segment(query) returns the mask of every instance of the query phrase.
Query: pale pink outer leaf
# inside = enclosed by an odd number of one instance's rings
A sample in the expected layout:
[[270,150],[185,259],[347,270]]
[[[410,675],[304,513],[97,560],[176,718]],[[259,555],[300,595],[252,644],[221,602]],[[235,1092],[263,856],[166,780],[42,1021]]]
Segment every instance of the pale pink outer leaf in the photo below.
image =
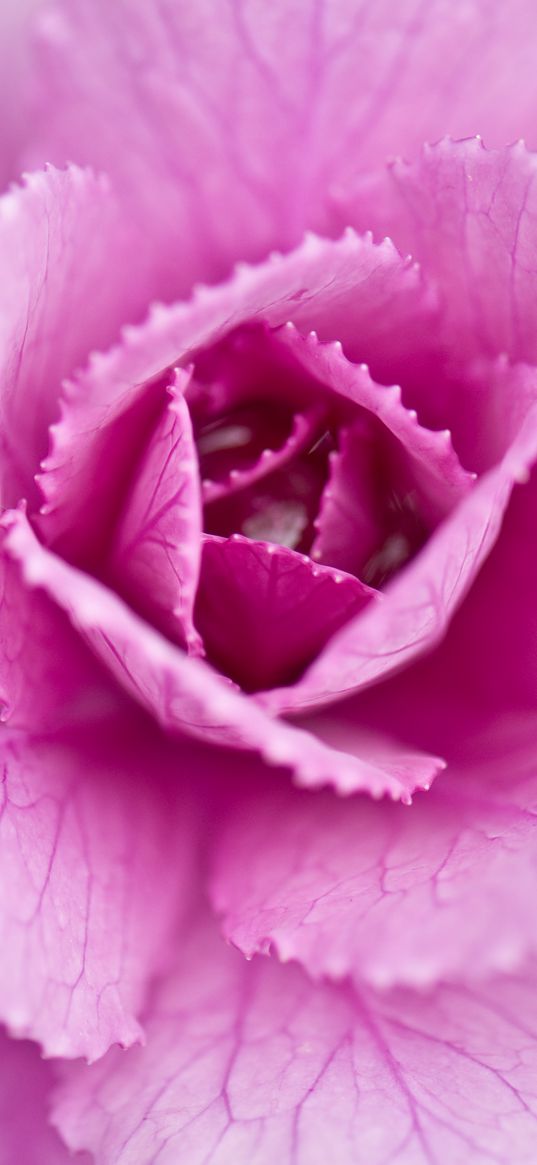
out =
[[533,904],[537,858],[537,752],[527,713],[525,741],[506,749],[497,723],[488,723],[483,761],[453,764],[428,796],[417,800],[412,809],[355,798],[347,803],[327,795],[261,787],[254,805],[246,792],[232,810],[215,843],[212,889],[213,904],[223,917],[224,934],[248,956],[274,949],[282,960],[298,959],[312,976],[351,977],[381,988],[401,984],[417,987],[448,979],[469,983],[495,972],[519,967],[528,954],[537,954],[537,921]]
[[386,226],[419,257],[428,273],[438,282],[443,305],[443,331],[457,347],[460,355],[508,353],[512,359],[533,362],[537,357],[535,287],[535,218],[537,211],[537,155],[530,153],[521,141],[502,151],[487,150],[480,139],[455,143],[448,139],[424,149],[416,163],[396,163],[391,171],[395,190],[394,222]]
[[106,179],[71,166],[61,172],[51,169],[26,176],[22,188],[14,188],[0,199],[0,258],[3,272],[0,287],[0,428],[0,483],[2,504],[15,504],[23,496],[36,496],[33,478],[47,449],[47,426],[57,413],[62,378],[84,361],[92,347],[110,344],[121,322],[139,313],[145,297],[138,280],[124,279],[127,240],[117,203]]
[[200,639],[193,625],[193,610],[200,565],[202,516],[198,466],[189,411],[183,394],[189,378],[182,370],[177,370],[171,390],[172,398],[157,424],[138,469],[115,534],[108,565],[115,585],[154,625],[196,654],[203,653]]
[[535,293],[535,219],[537,208],[537,155],[529,151],[521,140],[504,149],[487,149],[479,136],[457,142],[448,137],[434,144],[424,146],[415,160],[395,160],[382,178],[384,189],[380,206],[373,201],[362,220],[359,195],[342,195],[341,220],[389,233],[399,247],[410,251],[437,285],[442,302],[441,329],[445,340],[460,362],[475,354],[493,356],[506,352],[512,360],[534,362],[537,355]]
[[114,1043],[129,1045],[143,1036],[137,1017],[151,977],[161,967],[178,913],[188,904],[192,875],[193,815],[183,794],[180,810],[174,803],[166,777],[171,765],[165,749],[131,717],[113,719],[50,738],[34,738],[5,730],[1,742],[2,796],[0,834],[0,943],[3,953],[0,969],[0,1016],[15,1035],[37,1039],[49,1056],[98,1058]]
[[405,385],[405,401],[414,403],[424,424],[440,429],[449,424],[454,444],[462,463],[481,474],[499,462],[514,439],[526,415],[537,400],[537,368],[533,365],[512,361],[505,353],[497,357],[477,357],[464,363],[464,368],[457,364],[458,348],[454,347],[454,360],[443,369],[439,368],[434,393],[430,391],[431,380],[419,375],[412,385]]
[[6,553],[3,534],[0,539],[0,721],[10,727],[32,733],[53,732],[60,727],[68,727],[109,714],[124,701],[107,674],[71,626],[67,617],[44,593],[26,585],[19,568]]
[[22,511],[6,513],[2,520],[8,552],[19,562],[26,584],[43,588],[63,610],[123,687],[170,731],[187,733],[209,741],[258,751],[268,763],[290,767],[298,784],[313,786],[333,783],[342,793],[364,788],[377,797],[384,793],[409,801],[414,789],[427,787],[444,763],[438,757],[424,755],[416,771],[398,760],[398,752],[380,760],[378,747],[372,751],[367,737],[354,739],[355,752],[349,753],[326,746],[314,736],[279,721],[273,721],[249,698],[237,691],[202,661],[188,656],[135,615],[113,592],[49,552],[38,542]]
[[516,482],[526,481],[537,454],[537,409],[533,405],[516,438],[500,464],[482,477],[471,492],[438,528],[418,555],[387,587],[383,603],[364,612],[337,633],[303,677],[292,687],[277,689],[256,696],[257,701],[274,713],[304,710],[363,688],[381,677],[385,677],[435,645],[443,638],[450,620],[470,588],[500,533],[503,517]]
[[[73,1157],[54,1129],[49,1125],[48,1114],[52,1090],[57,1080],[52,1067],[41,1059],[37,1047],[26,1041],[10,1039],[4,1033],[0,1033],[0,1165],[69,1165],[73,1165]],[[86,1153],[76,1158],[77,1165],[90,1165],[92,1158]]]
[[202,928],[183,949],[180,965],[158,993],[147,1021],[148,1047],[121,1054],[115,1050],[92,1068],[70,1066],[56,1099],[53,1119],[70,1147],[91,1148],[97,1165],[132,1165],[156,1160],[161,1165],[253,1165],[324,1165],[329,1160],[341,1165],[483,1165],[533,1165],[537,1130],[535,1075],[537,1068],[537,1025],[535,979],[531,972],[475,988],[446,986],[429,995],[400,990],[386,995],[312,984],[297,967],[257,958],[250,964]]
[[107,354],[94,355],[87,369],[65,388],[61,420],[51,429],[52,447],[40,483],[46,501],[40,525],[46,539],[79,562],[101,535],[114,491],[123,484],[128,466],[132,467],[133,450],[147,431],[146,414],[154,415],[164,369],[190,363],[195,353],[218,341],[228,332],[251,319],[264,320],[273,327],[292,319],[303,332],[315,327],[321,339],[340,340],[354,354],[392,375],[405,357],[421,355],[431,336],[435,302],[414,264],[402,260],[388,240],[380,246],[349,231],[336,243],[310,236],[289,256],[274,256],[258,267],[239,266],[227,282],[215,288],[198,288],[191,301],[168,307],[156,306],[143,326],[125,329],[121,343]]
[[481,131],[492,144],[502,145],[523,133],[536,146],[535,113],[537,93],[532,47],[537,33],[537,19],[531,0],[512,0],[508,10],[494,0],[397,0],[382,0],[359,6],[352,0],[318,4],[310,0],[287,0],[286,5],[268,5],[262,0],[231,0],[221,4],[215,22],[213,0],[200,0],[195,7],[166,0],[151,6],[143,0],[64,0],[45,12],[42,22],[32,158],[92,162],[118,179],[127,209],[138,224],[141,245],[148,238],[161,274],[163,292],[184,293],[195,279],[219,279],[237,257],[260,258],[272,247],[294,246],[305,227],[331,230],[329,192],[358,171],[362,177],[396,151],[412,156],[424,140],[434,140],[448,131],[460,137]]

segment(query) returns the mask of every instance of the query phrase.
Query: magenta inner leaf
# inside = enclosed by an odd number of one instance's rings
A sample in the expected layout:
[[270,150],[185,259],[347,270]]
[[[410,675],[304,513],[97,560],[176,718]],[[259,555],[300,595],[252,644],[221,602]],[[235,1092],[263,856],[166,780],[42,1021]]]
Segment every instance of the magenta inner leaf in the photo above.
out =
[[202,355],[188,391],[202,486],[204,544],[194,618],[210,662],[249,691],[293,683],[341,626],[358,613],[377,588],[381,588],[424,544],[433,525],[421,471],[421,447],[418,440],[416,454],[396,433],[413,431],[414,419],[408,418],[398,394],[390,396],[390,427],[380,417],[388,390],[367,380],[368,407],[354,400],[346,384],[337,384],[339,352],[331,368],[330,384],[315,376],[315,366],[305,369],[279,333],[257,326],[242,328]]
[[205,535],[195,615],[195,620],[211,659],[247,692],[293,682],[334,633],[377,595],[355,577],[313,563],[310,558],[281,545],[236,535],[229,539]]
[[[304,338],[292,325],[276,329],[258,323],[242,326],[194,356],[187,372],[180,368],[179,396],[157,426],[138,465],[114,538],[114,569],[128,602],[166,635],[195,654],[205,654],[209,663],[250,693],[295,684],[337,633],[364,608],[421,549],[428,537],[470,485],[446,435],[422,429],[415,413],[405,408],[398,387],[375,384],[365,366],[349,363],[339,344],[323,344],[313,333]],[[164,438],[169,444],[164,473],[159,465]]]

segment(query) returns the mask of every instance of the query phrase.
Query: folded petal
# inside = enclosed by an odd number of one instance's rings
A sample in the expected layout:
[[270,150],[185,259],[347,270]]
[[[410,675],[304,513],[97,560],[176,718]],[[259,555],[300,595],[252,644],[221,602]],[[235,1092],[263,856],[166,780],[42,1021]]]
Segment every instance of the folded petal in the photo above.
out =
[[461,1164],[531,1165],[534,1159],[537,1113],[534,1084],[537,1067],[537,1025],[535,979],[531,969],[517,977],[494,980],[479,988],[445,986],[428,995],[401,990],[386,994],[311,984],[299,968],[260,958],[248,963],[208,931],[194,934],[176,971],[161,988],[147,1022],[148,1046],[122,1054],[115,1050],[94,1067],[71,1066],[56,1099],[53,1119],[70,1148],[90,1148],[97,1164],[157,1160],[167,1165],[180,1161],[211,1161],[211,1165],[274,1165],[320,1165],[331,1159],[342,1165],[422,1165],[433,1160]]
[[18,565],[12,561],[6,550],[3,535],[0,535],[0,722],[13,728],[35,733],[47,733],[108,714],[123,703],[123,698],[72,627],[67,617],[44,593],[25,583]]
[[[425,428],[419,422],[416,413],[403,405],[399,384],[387,386],[375,383],[366,365],[352,363],[343,352],[341,343],[337,340],[332,344],[320,343],[315,332],[305,337],[289,322],[279,335],[280,342],[301,369],[311,374],[334,392],[358,405],[380,420],[385,430],[396,439],[400,459],[407,468],[410,478],[431,516],[438,520],[469,492],[474,477],[461,466],[448,429],[440,432]],[[351,347],[356,351],[360,341],[355,337]]]
[[[537,922],[533,906],[537,860],[537,751],[527,713],[523,740],[506,747],[498,722],[490,722],[480,744],[488,749],[480,762],[453,764],[427,797],[419,798],[411,810],[385,802],[377,804],[359,797],[345,802],[329,794],[306,794],[265,785],[254,802],[246,790],[217,837],[212,880],[213,903],[223,918],[224,934],[248,956],[274,949],[282,960],[298,959],[311,976],[352,977],[357,985],[364,981],[383,988],[400,984],[418,987],[447,979],[471,983],[496,971],[517,969],[529,954],[537,954]],[[496,774],[492,781],[485,761]]]
[[145,325],[125,330],[120,344],[105,355],[94,355],[86,371],[65,387],[61,420],[51,428],[51,451],[39,481],[45,500],[40,526],[46,539],[76,562],[92,562],[106,538],[123,499],[126,480],[132,475],[150,429],[164,404],[168,375],[164,370],[195,363],[195,356],[249,320],[263,320],[273,327],[292,319],[302,332],[315,328],[321,339],[340,340],[353,358],[369,361],[373,370],[391,379],[410,354],[420,361],[430,345],[435,301],[414,264],[401,259],[389,241],[376,246],[369,237],[359,238],[351,230],[335,243],[310,236],[289,256],[276,256],[257,267],[240,266],[227,282],[215,288],[200,289],[189,302],[154,309]]
[[375,488],[375,448],[372,433],[367,421],[361,420],[352,425],[339,430],[337,447],[328,455],[328,477],[320,499],[318,512],[314,522],[315,535],[311,549],[312,560],[330,564],[354,574],[359,577],[364,565],[378,549],[380,519],[378,499]]
[[135,272],[136,266],[115,197],[106,180],[72,166],[65,170],[27,175],[21,188],[14,188],[0,200],[0,259],[3,273],[0,288],[0,430],[0,497],[3,505],[16,504],[21,496],[36,497],[33,478],[47,449],[47,425],[58,415],[61,380],[83,362],[92,348],[110,344],[122,322],[137,315],[146,298],[143,287],[136,278],[125,278],[125,263]]
[[295,685],[261,694],[255,698],[271,712],[284,713],[307,709],[358,690],[393,672],[433,647],[442,639],[453,615],[469,590],[500,532],[504,515],[516,483],[526,481],[537,454],[537,411],[533,405],[516,438],[500,464],[481,478],[472,491],[437,529],[421,552],[387,587],[383,602],[364,611],[337,633],[317,659]]
[[408,768],[406,753],[401,766],[397,754],[379,755],[378,748],[371,749],[367,736],[355,742],[351,753],[334,749],[307,733],[282,722],[274,722],[250,698],[234,690],[228,682],[200,659],[192,658],[137,617],[113,592],[45,549],[36,538],[22,511],[6,513],[2,520],[9,554],[20,564],[27,585],[41,587],[57,603],[124,689],[155,716],[162,726],[172,732],[182,732],[225,745],[255,750],[269,763],[290,767],[299,785],[334,784],[346,793],[364,787],[377,797],[388,792],[392,797],[410,800],[413,789],[427,787],[444,763],[436,756],[424,756],[418,769]]
[[99,723],[46,739],[4,730],[1,747],[3,801],[0,825],[0,941],[3,954],[0,969],[0,1015],[13,1034],[38,1039],[47,1055],[97,1058],[113,1043],[128,1045],[142,1037],[138,1016],[151,977],[160,969],[178,913],[188,905],[192,875],[193,818],[184,792],[178,809],[170,791],[171,760],[154,735],[131,718]]
[[195,609],[196,622],[209,658],[247,691],[268,687],[294,677],[313,659],[332,635],[370,601],[379,602],[380,595],[353,576],[314,563],[310,558],[284,546],[235,535],[228,539],[205,535],[200,580]]
[[201,545],[201,506],[199,474],[188,407],[183,395],[188,376],[178,369],[170,390],[172,398],[157,424],[138,469],[116,531],[107,569],[115,585],[137,610],[172,638],[196,653],[203,651],[193,624],[193,609],[199,573]]
[[331,185],[371,170],[397,151],[412,155],[421,144],[449,132],[461,137],[481,131],[492,144],[502,145],[523,133],[534,145],[537,85],[531,48],[537,31],[536,16],[530,0],[513,0],[508,11],[497,3],[433,0],[419,6],[415,0],[383,0],[356,8],[354,0],[342,0],[322,7],[296,0],[281,7],[240,0],[221,5],[216,21],[211,0],[190,7],[167,0],[157,6],[123,0],[112,7],[103,0],[60,0],[42,19],[32,157],[91,162],[113,174],[121,186],[127,210],[150,241],[161,272],[162,293],[182,294],[196,278],[219,279],[236,257],[258,258],[274,246],[292,247],[307,226],[327,232],[332,226],[329,198]]
[[[25,1041],[15,1040],[2,1033],[0,1037],[0,1160],[3,1165],[34,1165],[35,1161],[42,1165],[72,1165],[72,1155],[49,1122],[49,1109],[52,1090],[57,1080],[51,1066],[41,1059],[37,1047]],[[85,1154],[79,1160],[80,1165],[89,1165],[91,1158]]]

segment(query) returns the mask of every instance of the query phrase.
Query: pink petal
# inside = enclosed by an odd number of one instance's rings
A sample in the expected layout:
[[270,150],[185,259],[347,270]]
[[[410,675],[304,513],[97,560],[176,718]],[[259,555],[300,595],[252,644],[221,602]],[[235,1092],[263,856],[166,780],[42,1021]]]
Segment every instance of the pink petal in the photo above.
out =
[[377,594],[353,576],[317,565],[308,557],[281,545],[253,540],[237,535],[227,539],[205,535],[199,588],[196,603],[196,622],[210,659],[246,690],[269,687],[297,674],[313,659],[333,634],[371,600],[378,601]]
[[141,1038],[142,1030],[137,1017],[151,977],[161,966],[178,912],[188,906],[192,869],[193,826],[187,799],[182,795],[180,812],[174,808],[165,774],[171,760],[151,732],[140,730],[132,717],[117,718],[49,738],[33,738],[5,730],[2,742],[3,804],[0,825],[0,1013],[14,1035],[36,1038],[49,1056],[98,1058],[114,1043],[128,1045]]
[[441,288],[445,332],[461,353],[496,355],[505,351],[513,359],[534,362],[537,357],[536,313],[534,287],[535,215],[537,211],[537,158],[520,142],[502,151],[488,151],[479,139],[455,143],[448,139],[423,150],[418,161],[412,164],[396,163],[392,171],[398,223],[394,222],[396,238],[410,248]]
[[109,678],[73,629],[64,613],[40,591],[26,585],[17,564],[13,563],[7,554],[2,536],[0,546],[0,721],[14,729],[47,733],[108,714],[121,704],[123,698],[115,692]]
[[15,188],[0,200],[0,256],[3,274],[0,286],[0,368],[2,388],[0,399],[0,476],[2,504],[15,504],[21,496],[35,496],[34,475],[47,448],[47,427],[58,411],[61,379],[83,361],[92,347],[110,344],[121,322],[139,311],[145,295],[138,281],[124,278],[127,240],[118,207],[106,180],[72,167],[26,176],[23,188]]
[[198,579],[201,543],[201,506],[198,466],[189,411],[183,395],[188,377],[178,369],[171,392],[172,399],[156,426],[138,470],[116,533],[108,567],[115,585],[137,610],[170,637],[197,653],[202,650],[193,623],[193,609]]
[[237,804],[217,840],[213,874],[213,903],[223,917],[224,934],[248,956],[274,949],[282,960],[298,959],[312,976],[351,977],[383,988],[403,983],[416,987],[447,979],[470,983],[495,971],[517,968],[528,953],[537,954],[537,920],[533,906],[537,852],[535,750],[528,722],[524,749],[506,749],[498,724],[488,723],[486,760],[500,771],[493,784],[484,763],[454,764],[426,798],[419,798],[411,810],[387,803],[375,804],[361,797],[344,802],[328,794],[307,794],[266,786],[253,801],[246,793]]
[[[468,493],[474,477],[464,470],[452,445],[449,431],[435,432],[420,425],[416,413],[403,406],[400,385],[383,386],[373,382],[367,366],[354,364],[344,355],[341,343],[337,340],[332,344],[320,343],[315,332],[304,338],[291,323],[280,332],[279,340],[301,369],[309,373],[333,391],[359,405],[381,420],[383,425],[401,443],[403,455],[408,463],[415,485],[428,504],[428,509],[437,518],[443,516]],[[359,346],[355,337],[352,346],[355,350]]]
[[[531,536],[537,510],[537,472],[535,468],[528,480],[515,486],[503,523],[501,534],[466,600],[460,609],[440,650],[423,663],[416,676],[412,677],[405,710],[406,726],[410,727],[408,718],[411,702],[417,705],[412,717],[412,737],[422,746],[428,747],[426,733],[418,727],[421,718],[418,707],[427,686],[433,692],[441,693],[440,700],[454,690],[468,707],[481,706],[497,717],[509,718],[527,710],[533,711],[537,695],[537,608],[535,601],[537,582],[537,557],[530,550]],[[390,709],[399,702],[402,694],[395,691],[397,680],[389,697]],[[443,738],[436,732],[436,746],[446,747]],[[385,715],[386,703],[383,712],[378,708],[381,721]]]
[[[435,281],[442,304],[436,334],[441,348],[432,364],[414,365],[402,373],[405,403],[414,405],[424,423],[434,428],[451,427],[456,447],[464,463],[480,471],[491,466],[505,451],[520,419],[521,407],[529,405],[527,387],[522,386],[520,372],[511,372],[507,361],[495,363],[496,354],[506,353],[510,360],[534,362],[537,356],[534,275],[537,158],[521,142],[500,151],[486,150],[480,139],[458,142],[446,139],[436,145],[425,147],[415,163],[396,162],[379,180],[382,186],[364,209],[363,192],[350,190],[341,195],[341,221],[389,232],[399,246],[410,250],[423,266],[426,276]],[[475,368],[469,361],[477,356],[480,360]],[[532,397],[535,401],[535,372]]]
[[479,475],[499,462],[514,439],[532,405],[537,402],[537,370],[535,366],[513,362],[504,354],[495,358],[480,357],[467,363],[463,369],[457,366],[456,356],[450,367],[440,368],[435,381],[435,393],[430,392],[430,382],[419,376],[411,384],[405,383],[405,401],[415,404],[423,422],[435,429],[450,425],[454,444],[463,465],[471,466]]
[[201,660],[191,658],[141,620],[111,591],[42,547],[21,511],[6,513],[2,520],[8,552],[21,566],[27,585],[41,587],[63,609],[99,658],[103,660],[124,689],[153,714],[162,726],[173,732],[184,732],[210,741],[259,752],[268,763],[290,767],[297,783],[307,785],[332,784],[347,793],[363,787],[377,797],[385,793],[409,801],[414,788],[429,784],[443,764],[437,756],[425,756],[417,772],[399,764],[397,755],[379,759],[378,749],[371,750],[368,738],[355,740],[351,754],[325,746],[320,740],[282,722],[274,722],[249,698],[237,692]]
[[[525,417],[537,400],[537,369],[533,366],[513,363],[504,355],[492,360],[475,361],[467,380],[466,409],[461,408],[462,415],[457,436],[459,446],[467,433],[467,443],[472,445],[472,463],[479,472],[499,461],[505,450],[514,439]],[[471,410],[474,421],[468,424],[468,414]],[[476,432],[476,421],[480,428]]]
[[378,548],[381,513],[375,487],[375,443],[369,418],[362,418],[350,426],[339,430],[338,447],[328,455],[329,473],[314,524],[316,531],[311,550],[313,560],[331,565],[359,576],[364,566]]
[[[48,1111],[55,1077],[51,1066],[42,1060],[36,1047],[27,1042],[9,1039],[3,1032],[0,1037],[0,1165],[64,1165],[72,1165],[73,1157],[49,1123]],[[91,1158],[85,1154],[77,1159],[78,1165],[89,1165]]]
[[[522,484],[516,489],[494,558],[486,565],[479,589],[461,614],[452,648],[462,658],[462,645],[466,646],[467,668],[464,687],[483,697],[486,703],[504,711],[513,707],[534,708],[537,694],[537,611],[535,601],[537,581],[537,560],[530,548],[537,505],[537,475],[534,470],[528,484]],[[468,650],[470,644],[475,645],[475,651]]]
[[502,145],[523,133],[536,146],[535,114],[537,89],[532,48],[537,32],[536,12],[529,0],[513,0],[508,9],[497,3],[431,0],[421,6],[414,0],[385,0],[357,7],[352,0],[322,7],[300,0],[280,6],[236,0],[220,6],[217,22],[210,0],[196,4],[126,2],[62,0],[42,18],[32,157],[89,161],[116,177],[140,237],[148,236],[161,276],[162,294],[183,294],[195,279],[219,279],[237,257],[258,258],[274,246],[292,247],[306,226],[326,232],[332,228],[329,191],[358,172],[362,177],[398,150],[412,156],[424,140],[434,140],[449,131],[459,137],[481,131],[492,144]]
[[473,766],[480,758],[489,770],[495,765],[502,733],[513,752],[519,747],[519,729],[523,727],[521,747],[527,753],[526,731],[533,716],[537,694],[537,556],[529,552],[529,533],[533,528],[537,506],[537,471],[535,467],[527,480],[515,486],[503,520],[501,533],[471,590],[449,626],[449,632],[435,651],[398,675],[323,713],[301,718],[300,725],[327,740],[325,719],[330,716],[333,722],[332,743],[340,748],[355,724],[366,725],[373,731],[383,732],[388,724],[395,736],[421,749],[438,751],[452,764],[467,763],[469,746]]
[[[535,362],[537,355],[534,271],[537,157],[521,141],[503,150],[486,150],[480,137],[458,142],[447,138],[432,146],[425,146],[415,162],[396,161],[382,179],[383,189],[380,209],[374,200],[364,213],[360,206],[360,193],[349,191],[342,196],[341,221],[389,232],[399,247],[411,251],[438,287],[442,308],[439,334],[450,351],[455,370],[458,365],[459,381],[451,387],[457,394],[448,403],[456,434],[470,430],[466,443],[471,456],[471,441],[482,448],[489,433],[486,391],[477,396],[465,384],[468,368],[461,377],[461,365],[474,355],[491,357],[507,352],[511,360]],[[440,382],[431,395],[430,385],[418,376],[418,384],[411,385],[413,402],[428,422],[443,395],[442,369],[439,361]],[[510,421],[512,394],[507,394],[503,402],[506,422]]]
[[529,470],[537,454],[537,411],[534,405],[515,440],[499,466],[482,477],[468,496],[440,526],[420,553],[388,586],[383,603],[369,609],[345,626],[327,646],[302,679],[292,687],[276,689],[255,698],[272,712],[291,712],[318,705],[362,688],[400,668],[442,640],[450,620],[471,586],[500,532],[503,516],[516,482],[527,480]]
[[227,283],[212,289],[200,289],[189,303],[155,308],[144,326],[126,329],[121,344],[106,355],[94,356],[87,370],[65,389],[61,421],[52,427],[52,448],[39,483],[46,499],[41,524],[46,539],[78,562],[89,560],[110,526],[110,508],[115,513],[126,476],[132,472],[163,398],[163,369],[189,364],[196,353],[209,347],[240,324],[257,318],[277,327],[291,317],[303,331],[315,326],[321,339],[338,339],[389,376],[410,354],[422,353],[435,307],[415,265],[402,260],[389,242],[376,246],[369,238],[359,238],[350,231],[334,244],[309,235],[302,245],[287,257],[275,256],[257,268],[239,267]]
[[298,967],[258,958],[249,964],[206,930],[194,935],[182,952],[180,965],[157,995],[147,1024],[148,1046],[122,1054],[114,1050],[99,1065],[71,1067],[55,1101],[54,1120],[70,1148],[91,1148],[97,1165],[157,1160],[163,1164],[210,1161],[212,1165],[321,1165],[328,1160],[343,1165],[423,1165],[429,1161],[479,1165],[533,1165],[537,1127],[535,1076],[537,1069],[537,1025],[535,981],[530,969],[518,977],[496,979],[478,989],[446,986],[429,995],[403,991],[378,995],[371,991],[311,984]]

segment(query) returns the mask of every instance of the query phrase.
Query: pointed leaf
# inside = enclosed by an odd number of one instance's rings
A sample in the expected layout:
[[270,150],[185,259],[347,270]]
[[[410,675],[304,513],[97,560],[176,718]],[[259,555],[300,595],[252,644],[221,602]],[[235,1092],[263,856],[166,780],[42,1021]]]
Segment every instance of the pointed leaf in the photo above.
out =
[[183,394],[189,377],[177,369],[171,391],[172,397],[166,411],[158,422],[139,467],[116,532],[108,566],[114,583],[137,610],[173,639],[196,653],[202,650],[193,623],[193,608],[198,580],[201,546],[201,505],[198,468],[189,411]]

